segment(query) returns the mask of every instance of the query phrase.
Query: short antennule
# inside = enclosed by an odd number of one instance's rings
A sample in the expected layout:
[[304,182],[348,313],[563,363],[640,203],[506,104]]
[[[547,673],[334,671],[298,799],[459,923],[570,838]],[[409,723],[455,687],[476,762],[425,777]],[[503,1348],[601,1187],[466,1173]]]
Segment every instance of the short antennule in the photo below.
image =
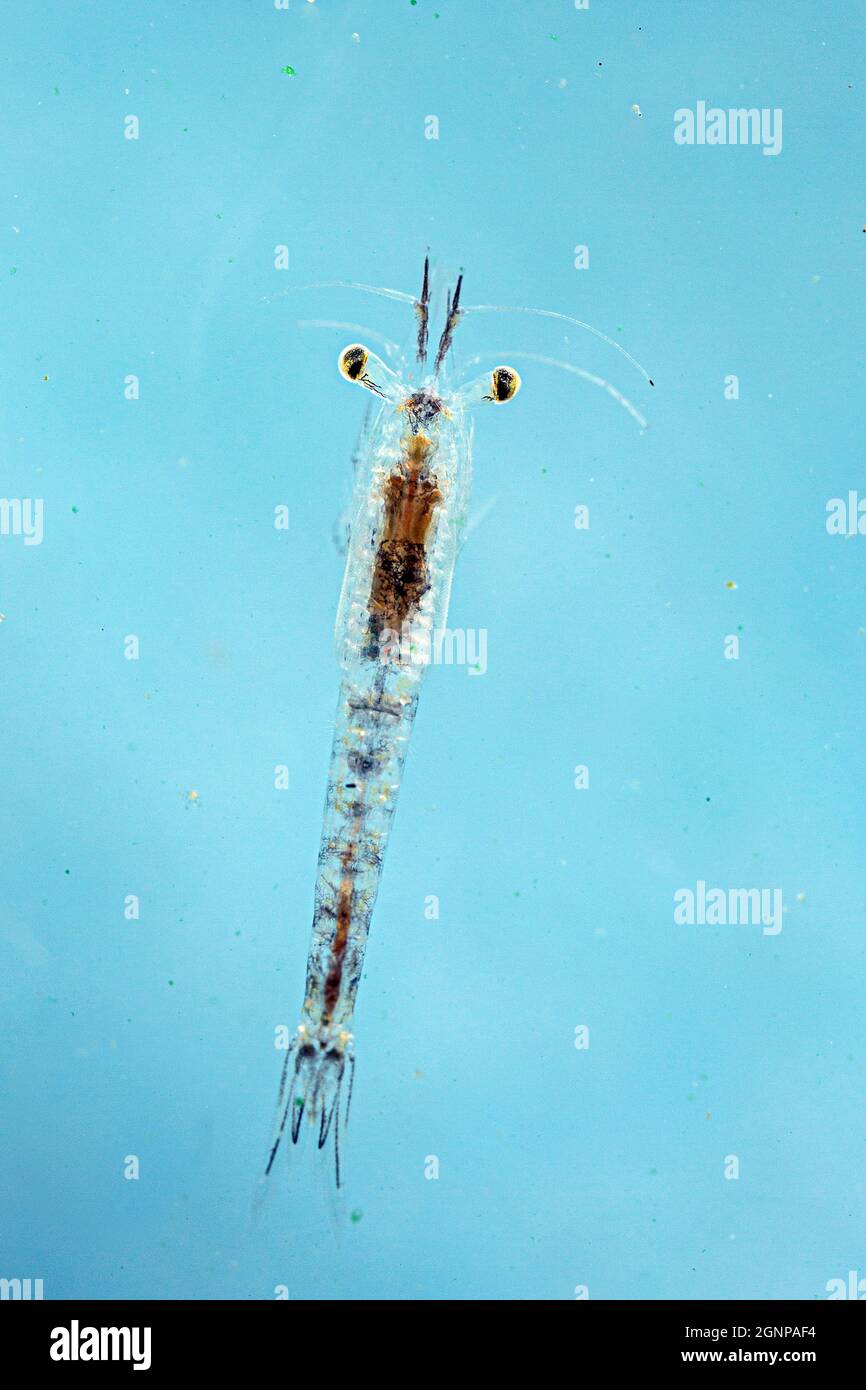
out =
[[429,255],[425,257],[422,287],[420,299],[416,301],[415,308],[419,321],[417,355],[419,364],[423,366],[426,362],[427,352],[429,317]]
[[454,332],[462,312],[459,306],[460,296],[463,280],[462,271],[456,283],[453,300],[449,293],[447,301],[446,320],[439,344],[435,363],[434,374],[438,374],[452,342]]

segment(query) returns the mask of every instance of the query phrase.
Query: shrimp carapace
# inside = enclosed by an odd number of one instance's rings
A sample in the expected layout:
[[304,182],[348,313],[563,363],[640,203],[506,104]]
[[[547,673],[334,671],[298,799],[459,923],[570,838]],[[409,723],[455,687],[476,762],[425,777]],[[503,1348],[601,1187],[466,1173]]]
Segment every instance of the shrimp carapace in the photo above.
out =
[[398,639],[406,624],[411,622],[428,587],[426,547],[436,508],[444,500],[435,476],[428,467],[435,447],[424,434],[413,434],[402,441],[404,451],[397,469],[387,477],[383,491],[384,511],[380,538],[376,550],[369,603],[371,637],[378,642],[385,631]]

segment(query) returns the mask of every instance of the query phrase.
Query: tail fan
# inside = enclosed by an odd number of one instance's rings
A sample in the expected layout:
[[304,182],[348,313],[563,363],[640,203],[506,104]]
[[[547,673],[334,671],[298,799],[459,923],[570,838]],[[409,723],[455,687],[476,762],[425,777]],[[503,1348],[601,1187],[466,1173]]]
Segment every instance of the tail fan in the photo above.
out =
[[[333,1133],[336,1187],[341,1187],[340,1131],[347,1127],[353,1085],[355,1060],[349,1034],[337,1045],[324,1041],[312,1041],[308,1035],[296,1037],[287,1051],[281,1074],[273,1136],[265,1171],[265,1178],[270,1174],[291,1115],[290,1133],[293,1144],[298,1144],[302,1119],[306,1113],[311,1126],[318,1124],[317,1148],[322,1150]],[[348,1068],[348,1081],[345,1111],[341,1113],[343,1084]]]

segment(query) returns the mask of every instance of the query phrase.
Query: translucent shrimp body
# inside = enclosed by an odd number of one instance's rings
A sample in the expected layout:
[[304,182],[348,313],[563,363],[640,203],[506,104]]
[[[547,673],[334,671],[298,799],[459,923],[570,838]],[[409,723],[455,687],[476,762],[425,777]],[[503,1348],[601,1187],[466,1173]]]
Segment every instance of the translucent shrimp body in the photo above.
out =
[[[379,409],[358,456],[346,564],[334,635],[341,674],[318,864],[312,930],[300,1024],[284,1061],[273,1139],[266,1169],[269,1174],[286,1129],[297,1142],[304,1115],[317,1127],[319,1148],[333,1135],[337,1184],[341,1182],[340,1135],[348,1115],[354,1066],[353,1015],[369,932],[423,678],[435,635],[446,628],[452,577],[469,501],[473,429],[469,410],[482,403],[502,404],[516,396],[521,381],[515,369],[500,365],[457,391],[445,385],[449,350],[461,315],[461,275],[446,302],[444,323],[430,367],[427,362],[430,321],[429,273],[426,261],[422,289],[416,302],[418,380],[408,386],[365,346],[352,342],[339,356],[340,373],[375,396]],[[393,291],[373,290],[390,298],[407,299]]]
[[455,560],[469,496],[472,426],[462,402],[438,395],[438,378],[459,312],[459,281],[433,371],[410,391],[364,348],[353,344],[341,354],[341,372],[383,399],[357,471],[348,550],[335,634],[341,677],[319,854],[311,940],[301,1021],[284,1067],[276,1129],[267,1170],[272,1164],[291,1113],[291,1136],[297,1140],[303,1115],[318,1124],[320,1148],[333,1132],[339,1184],[340,1097],[348,1068],[350,1081],[354,1062],[352,1020],[368,936],[423,676],[434,632],[445,627]]

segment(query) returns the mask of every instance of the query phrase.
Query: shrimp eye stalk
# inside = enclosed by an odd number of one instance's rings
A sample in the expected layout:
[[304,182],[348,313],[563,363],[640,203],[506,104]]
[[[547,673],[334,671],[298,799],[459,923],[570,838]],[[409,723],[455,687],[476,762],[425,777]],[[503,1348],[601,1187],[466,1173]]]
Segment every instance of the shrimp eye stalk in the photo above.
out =
[[363,344],[350,344],[341,351],[338,360],[338,369],[345,379],[364,388],[381,397],[390,397],[394,392],[395,377],[378,356],[372,353]]
[[513,399],[520,389],[521,379],[516,370],[507,366],[498,366],[490,373],[485,373],[460,390],[456,398],[456,403],[465,410],[484,403],[501,404]]

